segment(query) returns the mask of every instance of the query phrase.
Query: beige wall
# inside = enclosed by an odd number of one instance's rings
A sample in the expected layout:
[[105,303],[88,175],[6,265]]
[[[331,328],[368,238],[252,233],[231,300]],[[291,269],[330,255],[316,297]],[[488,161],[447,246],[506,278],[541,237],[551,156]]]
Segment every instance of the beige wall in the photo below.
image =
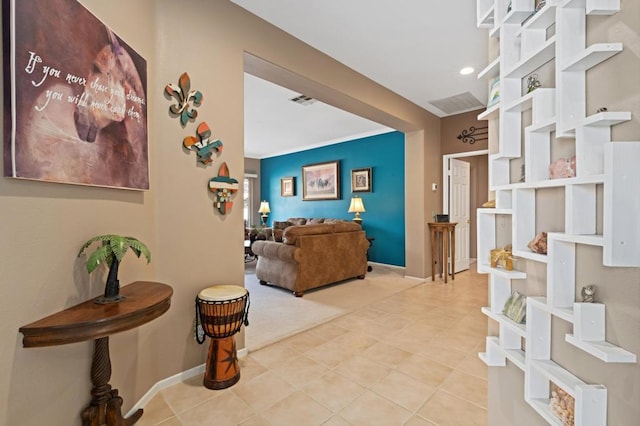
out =
[[[488,150],[488,134],[478,136],[479,140],[472,144],[463,142],[457,138],[464,130],[469,131],[471,127],[480,128],[489,126],[487,121],[477,121],[477,115],[485,110],[478,110],[446,117],[441,120],[441,132],[442,136],[441,147],[442,155],[467,153],[473,151]],[[470,230],[469,253],[470,258],[477,258],[477,228],[476,209],[480,207],[487,201],[488,193],[488,156],[484,154],[470,157],[459,158],[459,160],[470,163]],[[442,171],[442,161],[439,167]],[[487,130],[480,130],[480,132],[487,132]]]
[[[621,1],[622,11],[616,15],[587,17],[587,45],[599,42],[623,42],[624,51],[587,72],[587,115],[592,115],[600,106],[605,106],[611,111],[632,111],[632,121],[612,127],[612,138],[616,141],[640,141],[640,1]],[[602,265],[602,248],[577,244],[576,261],[576,294],[578,298],[582,287],[594,283],[597,288],[596,300],[606,303],[606,335],[608,341],[640,356],[640,268],[610,268]],[[607,364],[564,342],[564,335],[571,332],[570,325],[554,317],[552,324],[552,359],[587,383],[604,385],[607,389],[607,425],[636,425],[640,416],[640,364]],[[525,403],[523,397],[523,373],[511,364],[504,368],[490,368],[488,396],[489,424],[498,426],[515,425],[543,425],[547,423]],[[517,269],[527,272],[527,280],[518,280],[515,289],[527,295],[544,295],[546,288],[546,265],[534,262],[518,263]],[[548,199],[538,201],[539,209],[554,210],[562,196],[548,190]],[[599,188],[597,211],[602,212],[602,192]]]
[[[89,403],[89,370],[93,344],[89,342],[40,349],[23,349],[18,327],[102,293],[104,276],[85,274],[75,256],[81,244],[92,235],[111,232],[135,235],[148,244],[153,254],[151,266],[132,258],[123,262],[120,272],[122,284],[141,279],[170,283],[174,290],[171,309],[163,316],[135,330],[111,336],[112,384],[123,395],[125,412],[157,381],[204,363],[207,347],[195,344],[192,335],[194,297],[201,288],[216,284],[244,285],[241,194],[236,195],[236,204],[229,215],[221,216],[215,211],[206,185],[224,159],[233,177],[241,178],[245,169],[243,147],[243,73],[246,66],[288,81],[290,87],[307,85],[316,89],[305,93],[372,120],[408,132],[406,152],[413,160],[408,166],[407,225],[418,241],[408,239],[407,274],[424,277],[431,272],[427,269],[424,212],[437,209],[442,195],[425,192],[425,182],[440,181],[437,164],[441,163],[439,119],[224,0],[136,0],[82,0],[83,4],[148,60],[148,99],[151,191],[141,192],[51,184],[7,179],[0,179],[0,233],[4,243],[0,249],[3,284],[0,288],[0,413],[0,425],[80,425],[79,412]],[[184,70],[190,73],[192,85],[203,93],[206,101],[198,110],[198,121],[183,128],[167,113],[171,103],[162,94],[165,85],[174,82]],[[184,153],[180,142],[201,121],[206,121],[226,146],[223,153],[210,168],[196,167],[195,156]],[[247,62],[245,51],[259,58]],[[237,341],[243,346],[243,335]]]

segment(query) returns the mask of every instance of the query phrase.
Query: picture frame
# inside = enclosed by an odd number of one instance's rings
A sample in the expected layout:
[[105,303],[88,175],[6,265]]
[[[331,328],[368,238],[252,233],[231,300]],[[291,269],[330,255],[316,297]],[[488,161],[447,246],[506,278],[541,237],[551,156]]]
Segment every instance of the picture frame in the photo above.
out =
[[356,192],[372,192],[372,168],[367,168],[351,169],[351,191],[355,193]]
[[285,177],[281,178],[281,196],[285,197],[294,196],[295,196],[295,177],[291,176],[289,177]]
[[[147,114],[147,64],[145,59],[79,2],[74,0],[51,0],[34,3],[17,0],[4,0],[3,11],[7,24],[3,29],[4,77],[4,173],[6,177],[59,183],[139,190],[149,190],[149,168]],[[80,37],[77,28],[87,29]]]
[[330,161],[332,162],[317,163],[302,166],[303,194],[302,201],[327,200],[335,200],[340,199],[340,165],[339,161]]

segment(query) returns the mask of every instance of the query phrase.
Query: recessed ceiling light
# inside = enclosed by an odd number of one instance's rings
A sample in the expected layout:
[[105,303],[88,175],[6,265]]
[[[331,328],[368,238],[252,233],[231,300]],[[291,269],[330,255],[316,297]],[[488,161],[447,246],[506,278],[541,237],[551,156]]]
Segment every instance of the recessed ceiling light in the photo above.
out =
[[460,74],[465,75],[466,75],[470,74],[474,72],[474,68],[470,67],[466,67],[460,70]]

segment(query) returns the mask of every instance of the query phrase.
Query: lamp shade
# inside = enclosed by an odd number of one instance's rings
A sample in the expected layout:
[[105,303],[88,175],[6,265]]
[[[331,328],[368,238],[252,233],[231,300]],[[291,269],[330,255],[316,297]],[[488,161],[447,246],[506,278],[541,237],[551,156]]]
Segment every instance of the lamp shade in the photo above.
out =
[[269,201],[261,201],[260,206],[258,212],[264,215],[270,213]]
[[360,197],[353,197],[351,200],[350,205],[348,211],[350,213],[359,213],[364,212],[366,211],[362,200]]

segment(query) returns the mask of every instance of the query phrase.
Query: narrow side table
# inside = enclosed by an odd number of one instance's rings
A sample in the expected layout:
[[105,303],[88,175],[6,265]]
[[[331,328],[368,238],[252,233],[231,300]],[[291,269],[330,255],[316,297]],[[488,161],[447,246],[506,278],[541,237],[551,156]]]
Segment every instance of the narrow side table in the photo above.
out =
[[170,308],[170,300],[174,290],[168,285],[154,282],[138,281],[122,287],[119,293],[127,298],[118,303],[108,304],[96,304],[93,299],[74,306],[19,328],[23,336],[23,347],[40,347],[67,344],[94,339],[94,351],[90,375],[93,386],[90,405],[81,412],[82,426],[127,426],[135,424],[142,415],[142,408],[125,420],[121,413],[122,399],[118,394],[117,389],[112,389],[109,380],[111,376],[111,365],[109,351],[109,335],[135,328],[164,314]]
[[450,254],[451,262],[451,279],[455,280],[455,227],[458,222],[432,222],[428,224],[430,232],[431,252],[432,281],[435,281],[436,261],[440,264],[440,278],[444,273],[444,282],[447,283],[448,269],[448,259]]

